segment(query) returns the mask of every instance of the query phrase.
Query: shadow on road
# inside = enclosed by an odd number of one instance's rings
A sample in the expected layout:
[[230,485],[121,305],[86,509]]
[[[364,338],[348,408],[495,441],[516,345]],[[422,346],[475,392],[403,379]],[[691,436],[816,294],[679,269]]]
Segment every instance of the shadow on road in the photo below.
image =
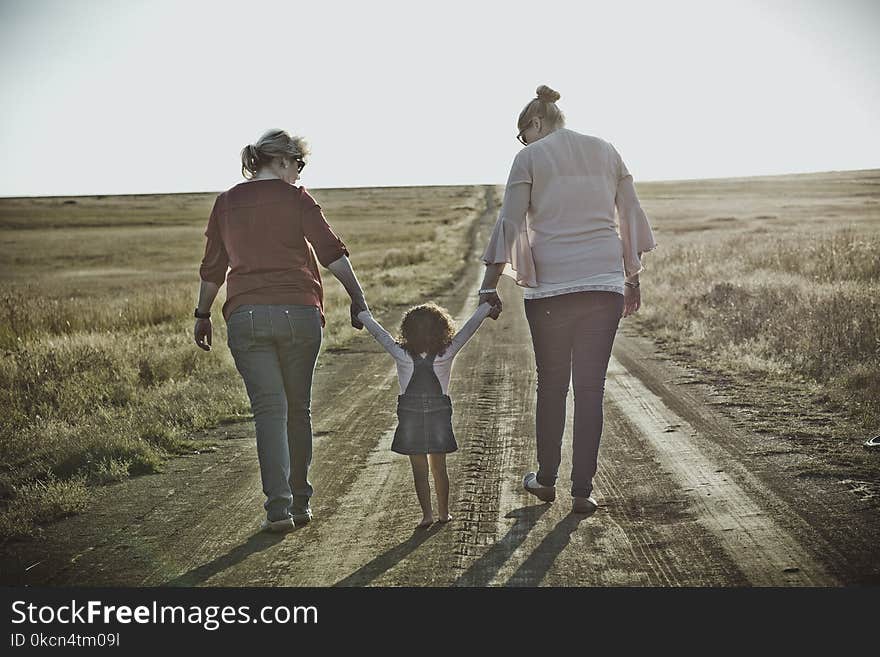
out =
[[580,523],[591,515],[579,514],[570,514],[563,518],[532,552],[505,584],[505,586],[539,586],[544,577],[559,555],[569,543],[573,532],[577,530]]
[[492,579],[511,555],[523,542],[528,534],[543,514],[551,508],[549,503],[536,506],[525,506],[510,512],[504,517],[517,519],[514,524],[503,538],[492,546],[483,556],[478,559],[454,582],[452,586],[488,586]]
[[345,587],[366,586],[394,566],[423,543],[436,534],[443,525],[436,523],[427,529],[416,529],[409,539],[380,555],[353,573],[333,585],[337,587]]
[[284,534],[260,532],[253,535],[245,542],[210,562],[193,569],[162,585],[170,587],[181,587],[196,586],[203,583],[211,577],[239,563],[249,556],[275,545],[284,539]]

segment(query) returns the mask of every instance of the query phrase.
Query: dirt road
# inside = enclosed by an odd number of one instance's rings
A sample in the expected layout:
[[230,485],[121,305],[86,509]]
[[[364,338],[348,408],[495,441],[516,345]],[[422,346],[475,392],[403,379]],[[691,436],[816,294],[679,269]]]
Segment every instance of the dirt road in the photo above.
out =
[[[263,503],[251,423],[228,425],[218,451],[171,460],[163,472],[100,489],[88,512],[47,527],[43,540],[9,544],[2,551],[2,583],[17,585],[252,586],[436,585],[441,586],[742,586],[746,585],[825,586],[880,583],[877,501],[836,480],[799,478],[795,473],[806,458],[780,439],[750,432],[747,418],[737,417],[722,394],[699,382],[692,372],[662,356],[624,321],[617,337],[606,386],[605,425],[595,492],[601,508],[591,517],[570,515],[567,475],[570,468],[570,416],[557,502],[543,505],[520,489],[522,473],[534,468],[534,360],[519,291],[503,281],[504,314],[498,322],[488,321],[456,360],[451,387],[460,449],[450,460],[453,523],[415,531],[419,515],[407,459],[390,452],[397,384],[393,362],[364,334],[349,351],[321,356],[312,400],[316,440],[312,470],[314,522],[281,537],[257,533]],[[472,311],[480,272],[476,257],[496,215],[494,192],[487,191],[488,208],[476,237],[471,268],[458,288],[439,300],[464,318]],[[393,326],[400,315],[381,318]]]

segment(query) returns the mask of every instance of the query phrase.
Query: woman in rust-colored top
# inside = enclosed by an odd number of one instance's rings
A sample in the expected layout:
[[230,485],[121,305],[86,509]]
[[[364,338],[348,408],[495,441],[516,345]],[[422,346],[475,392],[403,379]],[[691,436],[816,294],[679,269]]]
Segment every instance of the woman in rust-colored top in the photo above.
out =
[[258,454],[267,516],[262,529],[282,532],[312,519],[310,500],[313,490],[307,476],[312,452],[310,401],[312,377],[321,342],[324,323],[322,282],[318,262],[335,274],[352,298],[352,326],[362,328],[356,313],[367,308],[364,295],[349,262],[347,248],[327,224],[320,207],[304,188],[295,186],[309,151],[304,141],[281,130],[269,130],[257,142],[242,149],[242,174],[247,180],[218,195],[207,226],[205,254],[200,269],[201,284],[194,331],[196,345],[209,351],[212,339],[210,308],[222,284],[227,283],[227,298],[223,310],[231,353],[247,388],[255,421]]

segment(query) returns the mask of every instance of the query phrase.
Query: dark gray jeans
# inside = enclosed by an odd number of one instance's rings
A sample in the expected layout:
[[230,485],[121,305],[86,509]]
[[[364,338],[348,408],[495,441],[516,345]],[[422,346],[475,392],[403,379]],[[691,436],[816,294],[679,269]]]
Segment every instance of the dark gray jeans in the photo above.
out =
[[257,446],[263,490],[267,498],[264,506],[270,521],[280,520],[302,511],[307,507],[313,491],[307,477],[312,455],[312,434],[310,404],[312,378],[322,338],[322,328],[319,309],[315,306],[299,305],[245,305],[236,309],[227,321],[228,343],[237,368],[245,383],[255,421]]
[[599,444],[603,426],[603,402],[605,377],[616,330],[623,310],[624,297],[616,292],[587,291],[536,299],[525,299],[525,310],[532,336],[537,370],[536,434],[539,469],[537,475],[538,483],[547,486],[555,485],[561,458],[561,448],[565,422],[566,402],[570,380],[574,389],[574,414],[571,495],[577,497],[588,497],[592,491],[592,480],[596,472]]

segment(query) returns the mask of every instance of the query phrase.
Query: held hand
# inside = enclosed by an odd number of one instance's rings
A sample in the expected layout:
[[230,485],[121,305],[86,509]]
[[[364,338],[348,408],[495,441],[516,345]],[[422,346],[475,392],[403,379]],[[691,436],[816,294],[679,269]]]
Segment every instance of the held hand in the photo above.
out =
[[502,311],[502,302],[496,291],[491,293],[485,293],[479,295],[478,303],[481,304],[486,302],[490,303],[493,307],[488,316],[495,320],[497,320]]
[[368,310],[367,304],[364,298],[352,298],[350,308],[350,312],[351,324],[353,328],[360,330],[364,327],[363,323],[359,320],[357,316],[360,312]]
[[197,346],[206,351],[210,351],[212,343],[212,324],[210,319],[196,319],[194,329],[194,339]]
[[637,312],[640,307],[640,289],[627,286],[624,287],[624,307],[622,317],[625,318]]

